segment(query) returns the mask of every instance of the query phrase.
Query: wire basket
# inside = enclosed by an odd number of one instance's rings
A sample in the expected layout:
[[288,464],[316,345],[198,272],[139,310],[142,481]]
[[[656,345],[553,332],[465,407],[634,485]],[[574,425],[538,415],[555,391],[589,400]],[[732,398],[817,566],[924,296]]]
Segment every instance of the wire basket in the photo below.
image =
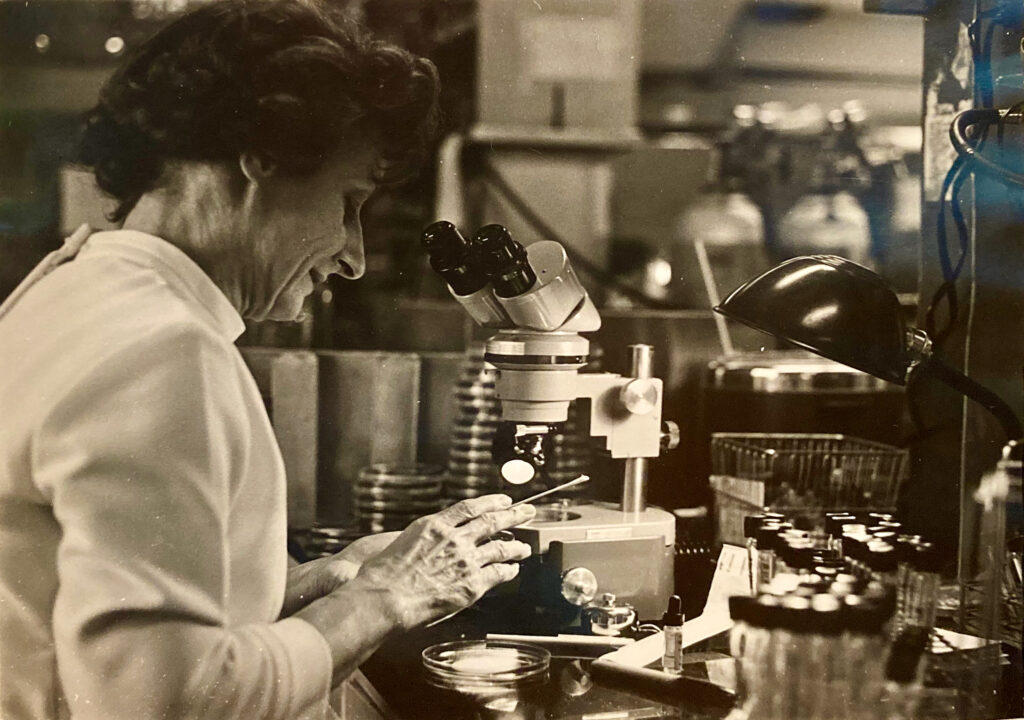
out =
[[890,510],[895,506],[897,491],[909,468],[909,453],[893,446],[838,434],[714,433],[711,440],[712,469],[711,484],[716,493],[719,527],[719,539],[723,542],[743,544],[742,521],[745,516],[767,508],[817,519],[822,513],[832,510]]

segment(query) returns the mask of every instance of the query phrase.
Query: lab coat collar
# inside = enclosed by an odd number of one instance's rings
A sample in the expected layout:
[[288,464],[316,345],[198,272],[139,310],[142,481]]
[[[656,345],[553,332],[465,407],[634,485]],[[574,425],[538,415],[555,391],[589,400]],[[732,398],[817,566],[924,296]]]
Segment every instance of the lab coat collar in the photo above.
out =
[[170,282],[190,296],[208,312],[217,329],[232,343],[245,331],[244,321],[237,310],[220,289],[199,266],[180,249],[162,238],[134,230],[116,230],[93,233],[89,238],[81,252],[91,255],[111,254],[132,259],[155,268]]

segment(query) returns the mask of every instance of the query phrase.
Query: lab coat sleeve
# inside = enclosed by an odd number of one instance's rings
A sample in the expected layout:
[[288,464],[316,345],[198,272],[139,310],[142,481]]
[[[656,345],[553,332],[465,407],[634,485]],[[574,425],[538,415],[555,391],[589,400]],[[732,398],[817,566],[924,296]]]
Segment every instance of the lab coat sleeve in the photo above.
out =
[[228,526],[236,477],[246,471],[248,431],[239,380],[227,356],[234,348],[202,328],[187,326],[156,331],[86,367],[71,388],[55,389],[62,397],[35,432],[32,461],[37,486],[49,497],[62,532],[57,561],[59,584],[53,616],[58,670],[65,699],[75,720],[227,718],[329,718],[328,701],[332,668],[329,648],[319,631],[300,619],[232,626],[227,616],[229,572]]

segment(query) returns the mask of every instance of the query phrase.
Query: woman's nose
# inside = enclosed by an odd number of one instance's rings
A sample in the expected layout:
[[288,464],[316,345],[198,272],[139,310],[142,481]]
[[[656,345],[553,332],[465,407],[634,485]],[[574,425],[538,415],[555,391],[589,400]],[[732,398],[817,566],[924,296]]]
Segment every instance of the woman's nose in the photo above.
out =
[[365,272],[365,254],[361,227],[349,232],[345,249],[338,257],[338,261],[341,267],[340,274],[347,279],[354,280],[363,276]]

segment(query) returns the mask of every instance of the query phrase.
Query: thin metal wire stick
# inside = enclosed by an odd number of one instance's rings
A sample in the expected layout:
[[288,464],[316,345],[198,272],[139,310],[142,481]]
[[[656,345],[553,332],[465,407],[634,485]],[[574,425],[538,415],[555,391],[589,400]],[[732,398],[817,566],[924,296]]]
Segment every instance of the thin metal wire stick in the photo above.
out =
[[513,503],[510,507],[515,507],[523,504],[530,503],[540,498],[559,491],[590,481],[590,476],[583,474],[572,480]]

